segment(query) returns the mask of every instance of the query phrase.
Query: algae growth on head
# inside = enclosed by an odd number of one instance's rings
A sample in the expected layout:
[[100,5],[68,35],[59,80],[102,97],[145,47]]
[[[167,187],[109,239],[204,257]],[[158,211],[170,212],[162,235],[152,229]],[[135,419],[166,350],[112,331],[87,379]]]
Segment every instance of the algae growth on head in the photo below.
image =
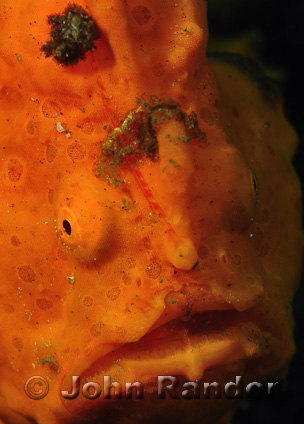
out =
[[[108,421],[129,423],[164,419],[168,422],[213,423],[225,416],[236,403],[226,399],[157,399],[157,376],[174,375],[181,381],[217,381],[223,384],[240,375],[247,382],[283,379],[294,351],[291,300],[299,282],[302,241],[300,184],[290,162],[297,146],[297,136],[283,116],[281,99],[275,94],[270,99],[248,73],[228,60],[205,57],[208,34],[205,2],[160,0],[136,2],[82,0],[73,5],[62,0],[9,2],[2,0],[0,40],[1,167],[0,238],[1,275],[0,304],[1,327],[0,380],[0,417],[6,423],[58,424]],[[101,383],[106,375],[125,386],[125,382],[141,382],[144,388],[144,399],[105,399],[103,395],[93,400],[80,395],[75,399],[65,399],[61,392],[71,390],[72,376],[80,376],[82,384],[88,381]],[[29,397],[23,387],[31,376],[42,376],[49,385],[49,393],[40,401]]]

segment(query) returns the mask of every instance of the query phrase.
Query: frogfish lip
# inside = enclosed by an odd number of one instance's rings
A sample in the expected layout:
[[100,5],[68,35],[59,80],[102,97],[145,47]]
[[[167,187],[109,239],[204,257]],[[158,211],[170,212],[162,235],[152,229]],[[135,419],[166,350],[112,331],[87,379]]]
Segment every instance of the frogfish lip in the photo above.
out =
[[[100,348],[79,362],[63,379],[60,389],[72,393],[72,376],[80,376],[80,395],[74,399],[67,399],[61,398],[63,404],[70,414],[80,417],[90,414],[94,417],[102,408],[109,404],[105,396],[104,376],[110,376],[111,382],[117,382],[121,384],[122,396],[123,400],[126,389],[126,383],[141,382],[144,391],[157,391],[155,384],[159,375],[185,376],[189,381],[197,381],[201,380],[206,369],[221,365],[238,362],[256,354],[256,347],[249,342],[242,328],[249,320],[251,325],[252,316],[247,315],[247,311],[241,312],[237,311],[228,303],[215,301],[205,304],[203,310],[193,311],[189,317],[169,315],[167,319],[165,314],[153,325],[147,333],[137,341],[121,344],[104,345]],[[101,388],[101,395],[95,399],[88,399],[82,395],[82,386],[87,382],[96,382]],[[111,398],[113,398],[114,390],[111,390]]]

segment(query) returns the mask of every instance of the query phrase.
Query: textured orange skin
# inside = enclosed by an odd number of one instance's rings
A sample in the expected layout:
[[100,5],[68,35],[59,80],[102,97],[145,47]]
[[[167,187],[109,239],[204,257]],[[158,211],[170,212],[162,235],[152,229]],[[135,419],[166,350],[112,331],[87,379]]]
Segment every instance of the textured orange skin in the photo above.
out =
[[[205,52],[208,37],[205,4],[199,1],[143,1],[139,4],[149,8],[152,18],[144,24],[132,12],[138,3],[134,1],[78,1],[98,23],[103,37],[95,43],[98,49],[72,68],[58,65],[39,51],[49,32],[46,16],[66,9],[66,1],[0,1],[0,114],[1,148],[0,258],[1,258],[0,314],[1,317],[0,390],[0,416],[5,423],[28,423],[31,417],[39,423],[85,422],[73,415],[80,406],[87,407],[83,399],[61,402],[60,390],[67,390],[72,375],[83,373],[95,360],[102,358],[85,376],[103,371],[118,381],[142,381],[147,384],[158,375],[180,375],[193,381],[203,376],[218,381],[232,375],[244,375],[249,380],[283,377],[294,350],[290,301],[298,285],[303,234],[301,228],[300,186],[291,164],[297,141],[294,131],[284,118],[280,101],[274,106],[267,105],[258,87],[243,73],[226,63],[207,63]],[[173,98],[187,115],[195,112],[206,140],[179,141],[187,133],[182,123],[172,119],[158,125],[159,160],[143,158],[133,166],[120,166],[119,177],[126,181],[117,187],[110,186],[96,172],[102,145],[109,133],[137,107],[135,99]],[[232,405],[224,399],[215,405],[197,400],[150,403],[148,398],[130,407],[130,401],[110,401],[107,422],[142,422],[166,417],[166,422],[214,422]],[[230,310],[192,339],[182,324],[173,327],[177,350],[146,339],[134,346],[128,344],[177,317],[184,319],[199,311]],[[50,392],[42,401],[29,399],[23,389],[26,380],[34,374],[49,379]],[[137,169],[162,210],[162,218],[144,193],[136,173]],[[70,237],[62,227],[63,219],[71,222],[72,232]],[[256,199],[253,177],[259,185],[259,199]],[[145,352],[145,340],[155,347]],[[124,198],[131,209],[122,208]],[[141,361],[134,365],[139,352]]]

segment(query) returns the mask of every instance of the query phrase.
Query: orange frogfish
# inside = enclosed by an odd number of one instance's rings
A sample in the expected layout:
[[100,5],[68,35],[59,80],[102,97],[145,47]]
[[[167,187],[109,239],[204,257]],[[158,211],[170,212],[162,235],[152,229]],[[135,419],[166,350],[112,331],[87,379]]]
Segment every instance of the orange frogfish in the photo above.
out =
[[[1,327],[0,378],[0,422],[17,424],[114,423],[205,423],[226,422],[250,382],[274,383],[285,376],[294,350],[291,301],[299,281],[303,241],[300,185],[291,162],[298,138],[282,113],[282,101],[274,88],[244,59],[231,55],[206,57],[208,33],[205,1],[197,0],[77,0],[77,4],[63,0],[1,0],[0,21],[0,155],[0,255],[1,271],[0,306]],[[228,382],[233,382],[230,393],[225,393]]]

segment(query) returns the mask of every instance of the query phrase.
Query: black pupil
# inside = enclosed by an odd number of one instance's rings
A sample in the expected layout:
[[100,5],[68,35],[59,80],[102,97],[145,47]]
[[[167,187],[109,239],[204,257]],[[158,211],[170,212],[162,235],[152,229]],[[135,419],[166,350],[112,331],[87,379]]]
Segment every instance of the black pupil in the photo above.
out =
[[64,229],[68,235],[71,235],[71,227],[70,223],[66,220],[65,221],[64,219],[63,224]]

